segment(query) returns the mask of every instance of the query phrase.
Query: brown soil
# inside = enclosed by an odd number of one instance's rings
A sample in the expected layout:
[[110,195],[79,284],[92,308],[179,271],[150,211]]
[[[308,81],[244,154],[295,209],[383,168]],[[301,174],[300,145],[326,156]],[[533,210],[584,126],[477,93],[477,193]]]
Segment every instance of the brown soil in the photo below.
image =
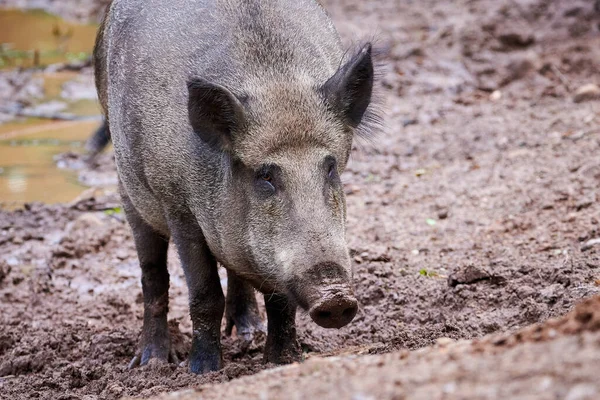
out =
[[[384,53],[381,92],[386,100],[385,132],[356,144],[344,179],[348,196],[348,239],[356,269],[356,291],[361,307],[354,322],[338,331],[318,328],[305,314],[298,314],[299,336],[308,361],[300,365],[271,370],[223,385],[202,386],[224,382],[265,369],[261,361],[264,338],[246,349],[236,337],[223,337],[226,365],[222,371],[204,376],[190,375],[185,368],[172,365],[125,369],[134,353],[141,324],[140,276],[130,232],[121,213],[109,210],[118,205],[116,194],[93,191],[71,205],[32,205],[20,210],[0,213],[0,398],[99,399],[150,395],[188,387],[201,388],[203,397],[239,396],[276,398],[298,392],[298,398],[559,398],[580,399],[600,397],[596,374],[600,361],[597,303],[588,303],[566,319],[512,333],[529,325],[566,314],[577,302],[600,292],[600,212],[599,103],[592,94],[575,103],[572,98],[579,87],[593,82],[600,69],[600,14],[592,1],[564,0],[393,1],[323,0],[347,42],[375,34]],[[185,356],[191,339],[185,283],[177,258],[171,254],[170,316],[180,355]],[[449,343],[449,339],[472,339],[499,332],[509,332],[472,342]],[[108,155],[99,169],[107,175],[115,173]],[[367,352],[388,354],[356,357]]]
[[[523,330],[505,338],[492,337],[480,342],[440,340],[436,346],[412,352],[404,351],[379,355],[363,356],[315,357],[304,363],[262,372],[254,376],[240,378],[224,384],[209,384],[195,390],[187,390],[157,397],[156,400],[231,399],[278,399],[291,398],[314,399],[322,398],[341,399],[514,399],[518,398],[537,399],[596,399],[600,391],[596,370],[600,365],[600,296],[578,306],[565,318]],[[557,336],[550,343],[542,341],[541,332]],[[518,347],[504,348],[505,340],[521,343]],[[562,333],[582,333],[577,336],[561,336]]]

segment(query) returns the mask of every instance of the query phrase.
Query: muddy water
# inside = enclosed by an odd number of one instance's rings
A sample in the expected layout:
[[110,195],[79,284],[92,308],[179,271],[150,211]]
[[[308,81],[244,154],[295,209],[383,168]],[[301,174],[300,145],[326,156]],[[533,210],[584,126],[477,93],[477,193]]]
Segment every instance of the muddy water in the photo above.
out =
[[26,11],[7,9],[9,10],[0,10],[0,67],[30,67],[34,65],[47,65],[53,63],[87,58],[92,51],[96,30],[96,25],[84,25],[67,22],[56,16],[40,11]]
[[[53,203],[71,201],[86,188],[78,182],[76,171],[57,168],[54,157],[58,154],[68,151],[82,151],[84,142],[98,125],[97,121],[76,122],[35,119],[26,119],[0,125],[0,206],[8,207],[17,206],[25,202],[38,201]],[[0,68],[9,69],[17,67],[25,68],[86,59],[91,54],[97,26],[66,22],[59,17],[40,11],[24,11],[4,8],[0,13]],[[43,79],[43,98],[33,98],[29,101],[34,109],[47,103],[59,104],[60,112],[84,117],[97,116],[99,112],[91,75],[72,72],[61,72],[51,73],[41,70],[32,78]]]
[[35,120],[30,121],[0,125],[0,206],[17,206],[25,202],[38,201],[49,203],[68,202],[76,197],[86,188],[77,181],[77,172],[57,168],[53,158],[57,154],[68,151],[81,151],[84,142],[92,131],[96,128],[97,122],[93,121],[77,122],[66,121],[62,122],[51,122]]
[[[91,76],[83,76],[76,72],[67,71],[51,73],[46,72],[33,75],[35,79],[37,77],[44,79],[43,87],[44,95],[43,99],[32,101],[35,105],[55,101],[63,102],[65,106],[62,112],[81,117],[99,117],[101,111],[96,97],[96,93]],[[65,91],[65,86],[70,84],[80,85],[77,90]]]
[[[76,197],[84,188],[77,180],[77,171],[58,169],[53,157],[66,151],[82,152],[85,141],[98,125],[99,121],[54,121],[31,118],[16,122],[0,125],[0,203],[10,206],[32,201],[39,201],[53,203],[69,201]],[[78,74],[71,72],[62,73],[40,73],[39,75],[44,81],[44,98],[34,102],[36,104],[59,101],[64,104],[63,112],[77,116],[94,118],[100,113],[96,99],[87,98],[77,99],[65,99],[61,95],[65,83],[79,80]]]

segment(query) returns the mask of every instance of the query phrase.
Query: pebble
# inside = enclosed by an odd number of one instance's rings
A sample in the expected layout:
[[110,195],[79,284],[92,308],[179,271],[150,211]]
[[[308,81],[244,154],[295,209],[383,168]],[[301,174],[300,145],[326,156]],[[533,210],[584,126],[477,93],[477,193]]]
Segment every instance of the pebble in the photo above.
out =
[[581,248],[581,251],[586,251],[590,249],[596,245],[599,245],[600,243],[600,238],[589,239]]
[[502,97],[502,93],[500,90],[496,90],[492,92],[489,97],[491,101],[497,101],[501,99]]
[[522,48],[527,47],[534,43],[535,43],[535,38],[532,33],[527,32],[515,31],[507,31],[498,35],[498,39],[504,46],[513,47],[518,47]]
[[454,340],[450,338],[446,337],[441,337],[436,339],[436,343],[440,346],[444,347],[450,344],[454,343]]
[[519,298],[522,299],[530,297],[532,297],[536,294],[536,290],[529,286],[525,285],[516,288],[515,290]]
[[523,78],[531,71],[535,69],[534,64],[534,60],[530,59],[534,57],[521,57],[513,60],[506,66],[503,77],[501,83],[502,86],[506,85],[514,81],[519,80]]
[[573,97],[573,101],[576,103],[592,100],[600,99],[600,87],[594,84],[586,84],[577,89],[576,93]]
[[118,249],[120,250],[117,250],[116,254],[115,254],[118,259],[123,260],[127,259],[129,256],[129,254],[127,250],[123,249]]
[[442,220],[447,218],[448,216],[448,210],[446,209],[440,209],[437,214],[439,219]]
[[595,398],[598,398],[599,393],[597,389],[594,385],[586,384],[578,384],[572,388],[566,395],[565,400],[583,400]]

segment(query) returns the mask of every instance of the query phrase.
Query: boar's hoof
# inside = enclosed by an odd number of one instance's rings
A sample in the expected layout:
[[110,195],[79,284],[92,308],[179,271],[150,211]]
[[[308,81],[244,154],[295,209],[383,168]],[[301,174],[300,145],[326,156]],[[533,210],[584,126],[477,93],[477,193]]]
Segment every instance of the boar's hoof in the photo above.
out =
[[128,366],[129,370],[136,367],[147,365],[152,359],[160,363],[166,363],[170,362],[178,365],[180,361],[175,351],[174,350],[164,346],[158,346],[151,344],[142,347],[136,354],[130,362]]
[[218,370],[222,368],[222,359],[220,345],[217,337],[217,341],[213,341],[194,331],[192,340],[192,344],[189,356],[189,371],[196,374],[202,374]]
[[234,325],[236,328],[236,333],[239,338],[241,338],[244,343],[250,344],[256,339],[266,335],[266,329],[259,315],[250,312],[246,315],[228,316],[225,331],[226,335],[232,335]]
[[334,296],[332,297],[326,298],[312,307],[309,312],[310,317],[320,326],[326,328],[340,328],[348,324],[353,319],[357,312],[358,308],[357,301],[354,297],[346,296]]
[[299,342],[295,337],[289,338],[285,337],[273,338],[268,336],[265,349],[263,362],[277,364],[288,364],[302,361],[302,350]]

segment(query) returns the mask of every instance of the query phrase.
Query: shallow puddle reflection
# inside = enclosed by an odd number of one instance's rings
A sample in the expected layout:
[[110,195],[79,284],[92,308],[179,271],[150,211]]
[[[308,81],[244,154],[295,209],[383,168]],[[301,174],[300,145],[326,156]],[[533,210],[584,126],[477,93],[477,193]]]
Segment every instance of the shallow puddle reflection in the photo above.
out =
[[40,201],[48,203],[68,202],[77,197],[86,188],[77,181],[77,171],[60,169],[56,167],[53,156],[68,151],[83,151],[83,145],[90,134],[96,127],[98,122],[94,121],[76,122],[43,122],[30,121],[0,125],[0,205],[9,206],[15,206],[25,202]]

